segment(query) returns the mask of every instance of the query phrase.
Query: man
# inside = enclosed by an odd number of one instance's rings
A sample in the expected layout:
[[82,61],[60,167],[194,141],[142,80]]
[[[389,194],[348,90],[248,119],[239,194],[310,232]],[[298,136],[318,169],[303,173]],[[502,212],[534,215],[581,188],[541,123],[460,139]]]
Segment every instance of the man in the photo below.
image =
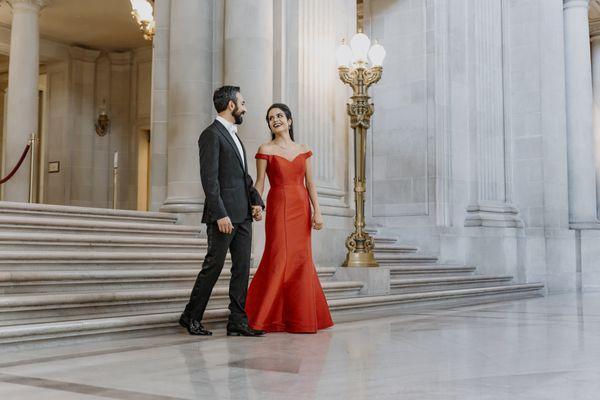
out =
[[232,265],[229,292],[230,302],[229,307],[230,313],[227,329],[227,336],[262,336],[264,332],[251,329],[248,325],[245,306],[248,283],[251,252],[252,226],[252,219],[258,220],[262,219],[263,201],[253,185],[253,181],[249,175],[245,150],[237,134],[237,125],[241,124],[246,111],[245,102],[238,86],[224,86],[214,91],[213,102],[218,115],[215,121],[201,133],[198,143],[199,148],[201,181],[206,197],[202,220],[207,226],[208,250],[188,303],[179,322],[192,335],[213,335],[201,323],[209,298],[222,270],[228,249],[231,253]]

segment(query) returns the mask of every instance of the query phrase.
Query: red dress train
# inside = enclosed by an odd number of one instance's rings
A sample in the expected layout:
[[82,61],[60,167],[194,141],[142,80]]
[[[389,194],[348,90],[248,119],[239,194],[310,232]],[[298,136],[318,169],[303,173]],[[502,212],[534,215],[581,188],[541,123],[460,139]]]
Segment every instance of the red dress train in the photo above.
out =
[[256,273],[250,284],[246,304],[246,309],[250,327],[271,332],[314,333],[318,330],[327,328],[333,325],[328,305],[324,294],[312,259],[311,236],[311,210],[308,192],[304,182],[306,167],[306,160],[312,155],[311,151],[300,154],[291,161],[281,156],[273,155],[257,154],[256,158],[267,159],[267,174],[271,187],[268,195],[265,226],[266,232],[266,242],[263,256]]

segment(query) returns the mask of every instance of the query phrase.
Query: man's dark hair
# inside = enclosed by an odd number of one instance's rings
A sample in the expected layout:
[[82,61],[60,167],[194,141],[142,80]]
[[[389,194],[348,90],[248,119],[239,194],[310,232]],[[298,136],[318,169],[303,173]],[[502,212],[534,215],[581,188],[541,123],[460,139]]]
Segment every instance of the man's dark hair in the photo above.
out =
[[215,91],[213,95],[213,104],[218,114],[223,111],[228,107],[229,101],[233,101],[234,104],[237,104],[237,93],[240,92],[240,87],[236,86],[222,86]]

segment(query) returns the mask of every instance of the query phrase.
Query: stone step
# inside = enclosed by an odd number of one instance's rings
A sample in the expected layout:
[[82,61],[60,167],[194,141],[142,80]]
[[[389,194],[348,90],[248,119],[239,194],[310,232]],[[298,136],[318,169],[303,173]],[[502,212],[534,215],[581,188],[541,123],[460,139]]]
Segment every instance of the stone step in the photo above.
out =
[[[543,283],[528,283],[524,284],[513,284],[497,286],[476,288],[443,290],[435,291],[401,294],[395,294],[382,296],[358,297],[340,300],[336,299],[329,301],[330,307],[335,310],[352,309],[360,308],[364,309],[391,306],[401,303],[432,302],[436,302],[443,301],[444,306],[448,306],[470,304],[476,304],[481,301],[477,297],[485,297],[487,301],[499,301],[498,296],[502,296],[515,294],[538,295],[542,295],[541,291],[544,287]],[[477,299],[476,303],[453,303],[449,300],[469,299]]]
[[418,248],[414,246],[394,244],[384,243],[380,244],[376,242],[374,250],[377,258],[380,254],[384,256],[390,253],[394,254],[401,253],[416,253],[418,250]]
[[[192,289],[200,267],[195,269],[165,269],[143,270],[106,270],[72,271],[45,270],[39,271],[0,271],[0,294],[51,293],[67,292],[69,293],[80,292],[138,289]],[[331,279],[336,269],[332,267],[317,268],[318,275],[323,282]],[[231,276],[229,269],[224,268],[220,276],[217,285],[227,285]],[[256,268],[251,268],[250,273],[251,277],[255,274]]]
[[402,276],[409,276],[413,278],[427,277],[445,275],[470,275],[477,269],[471,266],[457,265],[431,264],[407,264],[405,265],[401,265],[389,266],[390,272],[392,279]]
[[383,266],[390,266],[408,264],[428,264],[437,263],[438,259],[436,256],[426,255],[421,254],[403,253],[394,252],[392,253],[382,253],[376,252],[375,255],[376,260]]
[[207,240],[203,238],[196,238],[161,236],[142,237],[121,235],[69,234],[27,232],[0,232],[0,255],[5,251],[17,250],[26,251],[64,251],[68,250],[117,251],[145,251],[182,252],[206,251],[207,245]]
[[66,219],[105,221],[138,222],[139,223],[164,224],[175,224],[177,221],[177,216],[170,213],[166,213],[124,210],[116,210],[99,208],[53,205],[0,201],[0,216],[25,217],[32,216],[36,218],[47,217]]
[[[10,344],[0,350],[12,350],[11,344],[22,346],[26,342],[55,340],[62,338],[85,337],[126,332],[135,333],[146,332],[153,334],[164,328],[184,333],[183,329],[176,327],[181,310],[171,310],[166,312],[131,315],[96,314],[93,318],[82,320],[60,320],[0,327],[0,343]],[[363,312],[364,310],[393,308],[394,310],[423,305],[430,307],[438,305],[448,306],[452,304],[456,305],[477,304],[493,301],[509,300],[539,296],[544,284],[534,283],[532,284],[520,284],[471,289],[450,290],[418,293],[333,299],[328,302],[335,318],[337,314],[351,312]],[[203,322],[209,326],[226,321],[228,311],[224,308],[216,308],[207,311]]]
[[[191,288],[183,289],[133,290],[58,293],[52,294],[30,294],[8,295],[0,297],[0,325],[4,326],[22,324],[32,321],[38,322],[48,318],[67,317],[79,316],[89,318],[89,316],[105,313],[141,313],[162,312],[166,310],[182,310],[189,298]],[[322,282],[323,289],[328,299],[343,297],[357,296],[363,285],[361,282],[347,281],[342,282],[334,281]],[[214,288],[208,307],[209,309],[222,308],[227,306],[229,302],[229,288],[224,286]]]
[[406,279],[408,278],[397,278],[391,279],[390,285],[392,294],[412,293],[417,292],[467,288],[495,286],[501,284],[509,283],[514,277],[506,275],[472,275],[470,276],[452,276],[440,277],[418,278]]
[[86,233],[98,235],[103,234],[119,235],[122,234],[136,236],[158,236],[185,237],[191,238],[200,237],[200,227],[180,225],[137,222],[107,221],[100,221],[85,219],[58,218],[30,216],[23,217],[17,216],[4,216],[0,215],[0,231],[5,233],[16,232],[20,232],[78,234]]
[[71,269],[86,270],[95,266],[102,267],[110,266],[123,268],[124,267],[142,267],[146,268],[161,265],[165,268],[165,264],[181,269],[190,266],[198,268],[202,263],[205,255],[204,251],[190,252],[174,252],[170,253],[160,252],[124,252],[78,251],[66,251],[46,252],[42,251],[20,252],[11,252],[5,251],[0,253],[0,271],[7,271],[29,269],[27,270],[53,267],[50,269]]

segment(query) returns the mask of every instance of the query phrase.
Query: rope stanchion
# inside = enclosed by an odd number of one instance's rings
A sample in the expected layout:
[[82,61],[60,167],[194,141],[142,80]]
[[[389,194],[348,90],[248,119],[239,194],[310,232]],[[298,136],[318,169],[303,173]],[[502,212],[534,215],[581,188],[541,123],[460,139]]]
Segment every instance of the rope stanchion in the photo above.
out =
[[27,155],[28,152],[31,146],[30,144],[27,144],[20,158],[15,166],[8,175],[4,178],[0,179],[0,184],[4,184],[14,176],[22,164]]

